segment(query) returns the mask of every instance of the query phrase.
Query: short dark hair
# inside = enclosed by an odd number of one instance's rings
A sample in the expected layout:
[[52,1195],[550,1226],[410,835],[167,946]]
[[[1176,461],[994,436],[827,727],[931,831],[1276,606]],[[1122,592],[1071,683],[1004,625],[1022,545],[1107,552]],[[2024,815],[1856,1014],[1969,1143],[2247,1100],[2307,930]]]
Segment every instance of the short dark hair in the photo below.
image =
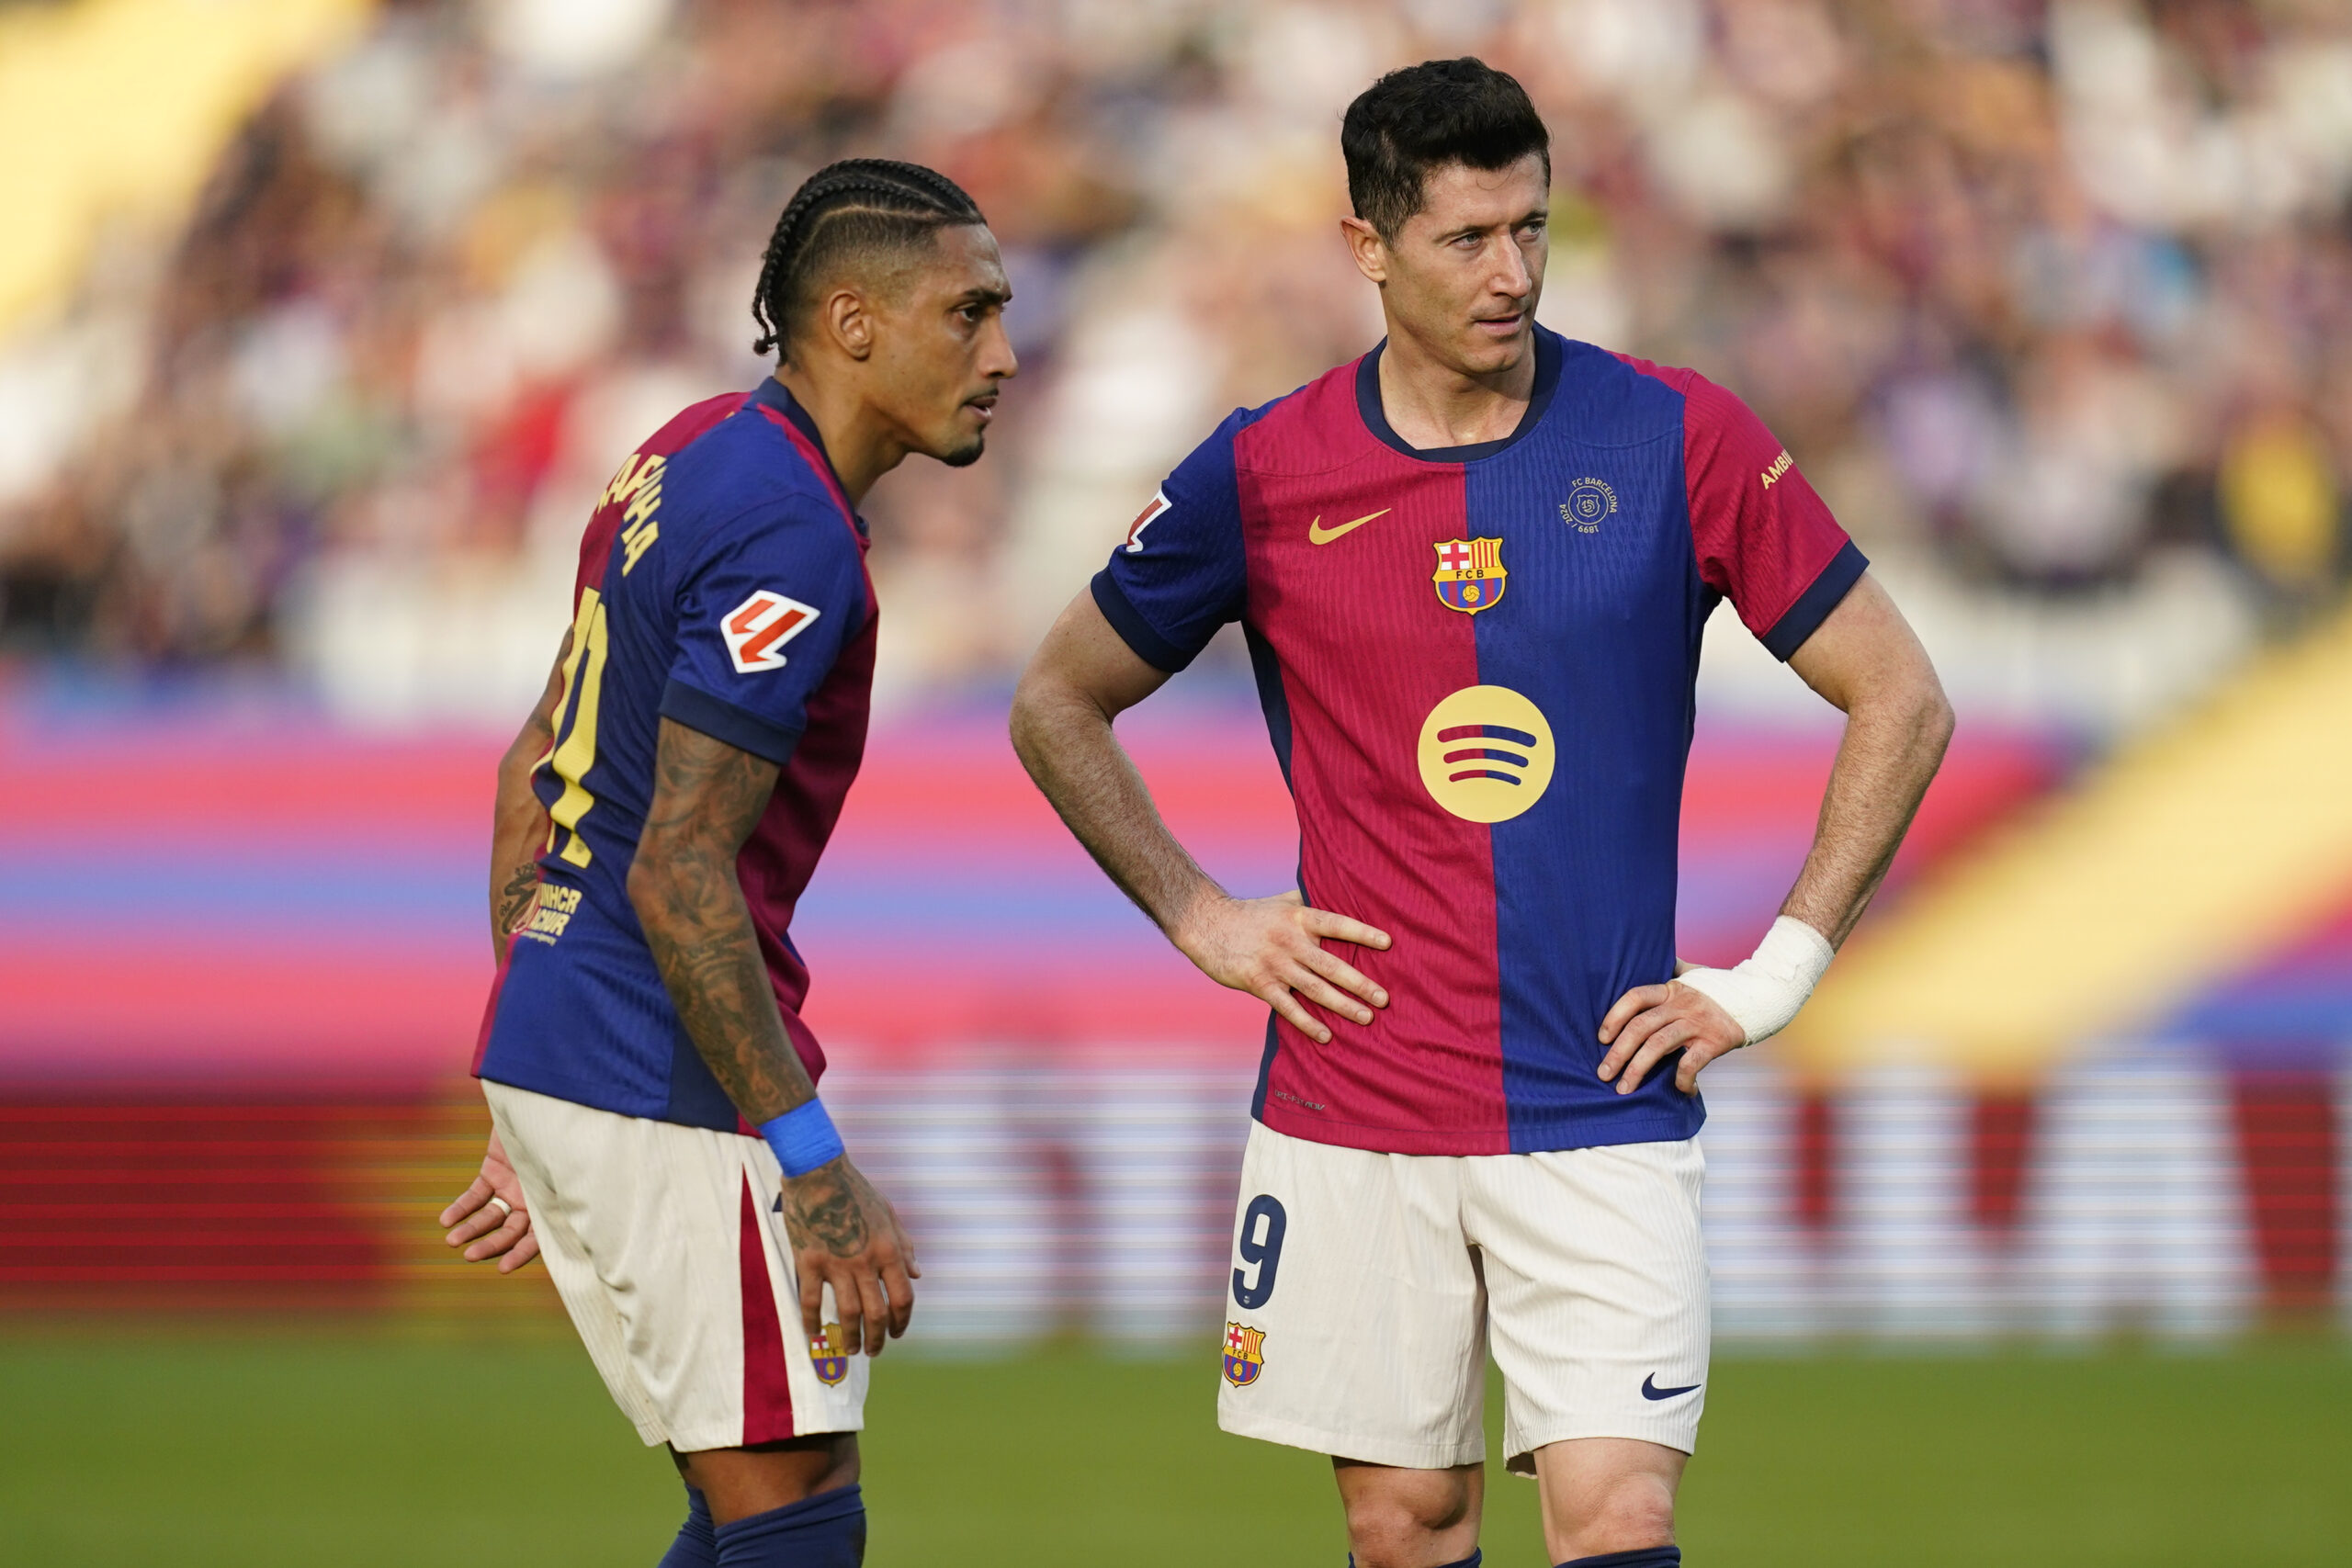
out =
[[781,351],[788,359],[791,333],[814,302],[815,290],[843,260],[856,253],[906,252],[927,244],[940,228],[984,224],[986,220],[970,196],[946,175],[919,164],[885,159],[849,159],[829,164],[807,178],[785,208],[769,240],[752,306],[752,318],[761,330],[752,352]]
[[1434,169],[1458,163],[1478,170],[1501,170],[1532,153],[1543,155],[1547,181],[1550,174],[1549,132],[1519,81],[1473,57],[1426,62],[1387,73],[1353,100],[1345,113],[1340,137],[1354,213],[1389,240],[1422,208],[1427,176]]

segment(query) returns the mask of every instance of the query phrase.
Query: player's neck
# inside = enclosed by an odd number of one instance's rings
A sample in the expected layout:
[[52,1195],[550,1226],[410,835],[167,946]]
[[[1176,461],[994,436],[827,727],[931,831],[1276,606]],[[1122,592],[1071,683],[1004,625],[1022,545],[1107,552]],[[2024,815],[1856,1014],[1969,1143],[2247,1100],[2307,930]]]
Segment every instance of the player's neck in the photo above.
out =
[[1384,416],[1399,439],[1418,449],[1440,449],[1508,439],[1516,430],[1535,391],[1536,355],[1532,340],[1514,366],[1486,375],[1468,374],[1442,362],[1393,324],[1376,368]]
[[778,368],[775,377],[793,395],[818,428],[828,457],[851,507],[857,508],[878,478],[898,465],[910,450],[891,424],[853,387],[842,385],[840,379],[813,378],[797,365]]

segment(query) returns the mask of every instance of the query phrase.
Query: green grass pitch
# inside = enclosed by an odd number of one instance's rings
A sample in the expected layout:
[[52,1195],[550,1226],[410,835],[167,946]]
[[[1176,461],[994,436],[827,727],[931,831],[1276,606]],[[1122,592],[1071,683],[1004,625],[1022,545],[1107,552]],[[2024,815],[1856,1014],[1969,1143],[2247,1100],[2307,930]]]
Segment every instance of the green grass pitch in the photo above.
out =
[[[0,1340],[0,1561],[59,1567],[119,1564],[644,1568],[658,1558],[682,1506],[666,1462],[634,1443],[575,1345],[547,1336],[470,1340],[277,1330],[123,1337],[19,1329]],[[1684,1492],[1683,1545],[1693,1568],[1969,1565],[2340,1564],[2352,1560],[2352,1358],[2342,1340],[2312,1338],[2209,1356],[1719,1359],[1704,1436]],[[875,1568],[923,1564],[1342,1564],[1345,1554],[1327,1467],[1317,1457],[1224,1437],[1214,1429],[1215,1346],[1188,1361],[1132,1360],[1067,1347],[983,1363],[890,1356],[878,1368],[865,1452]],[[1532,1486],[1494,1472],[1485,1540],[1493,1568],[1544,1565]]]

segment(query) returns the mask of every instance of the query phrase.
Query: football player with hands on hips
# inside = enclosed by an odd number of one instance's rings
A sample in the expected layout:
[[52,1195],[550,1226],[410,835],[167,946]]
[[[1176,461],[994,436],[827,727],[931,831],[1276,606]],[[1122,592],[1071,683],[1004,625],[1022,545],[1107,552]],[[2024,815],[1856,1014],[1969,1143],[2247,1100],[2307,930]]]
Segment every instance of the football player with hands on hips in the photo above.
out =
[[[1949,740],[1952,716],[1917,639],[1792,458],[1738,398],[1697,375],[1562,338],[1536,324],[1551,186],[1550,135],[1517,82],[1468,58],[1392,72],[1351,104],[1340,131],[1353,212],[1338,226],[1388,329],[1370,353],[1259,409],[1237,411],[1172,471],[1033,657],[1013,700],[1012,742],[1035,780],[1099,863],[1200,969],[1271,1007],[1237,1211],[1221,1353],[1220,1424],[1228,1430],[1331,1455],[1356,1568],[1464,1568],[1480,1561],[1485,1361],[1502,1371],[1507,1465],[1539,1481],[1548,1562],[1599,1568],[1676,1565],[1673,1499],[1700,1425],[1709,1355],[1708,1278],[1699,1224],[1702,1068],[1783,1027],[1802,1006],[1886,871]],[[1729,969],[1679,966],[1673,947],[1679,822],[1703,624],[1725,599],[1749,630],[1847,719],[1809,859],[1756,953]],[[1271,897],[1233,897],[1208,877],[1164,826],[1113,724],[1239,621],[1301,833],[1298,887]]]
[[594,507],[582,546],[571,622],[542,699],[499,768],[491,889],[499,971],[475,1064],[495,1126],[477,1181],[441,1214],[451,1245],[507,1272],[540,1256],[606,1386],[648,1445],[666,1445],[687,1488],[687,1519],[661,1562],[668,1568],[854,1568],[866,1540],[857,1443],[871,1359],[909,1325],[920,1269],[892,1207],[854,1166],[817,1093],[826,1057],[798,1010],[810,981],[787,929],[860,764],[867,725],[877,617],[858,503],[879,477],[913,453],[961,467],[980,457],[1001,384],[1018,368],[1001,318],[1010,294],[996,242],[968,195],[934,170],[883,160],[846,160],[816,172],[791,198],[775,227],[752,303],[760,352],[780,351],[774,377],[684,410],[627,457]]

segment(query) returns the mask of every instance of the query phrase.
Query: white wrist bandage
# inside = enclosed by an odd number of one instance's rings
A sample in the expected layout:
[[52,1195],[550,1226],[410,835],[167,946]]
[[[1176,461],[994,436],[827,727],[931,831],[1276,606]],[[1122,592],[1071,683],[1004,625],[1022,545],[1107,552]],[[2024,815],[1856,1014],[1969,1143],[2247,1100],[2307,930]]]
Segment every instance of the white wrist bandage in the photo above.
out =
[[1835,953],[1827,941],[1810,925],[1783,915],[1776,920],[1752,956],[1730,969],[1694,967],[1677,976],[1680,982],[1715,1000],[1746,1032],[1746,1043],[1754,1044],[1781,1031],[1794,1018],[1830,964]]

